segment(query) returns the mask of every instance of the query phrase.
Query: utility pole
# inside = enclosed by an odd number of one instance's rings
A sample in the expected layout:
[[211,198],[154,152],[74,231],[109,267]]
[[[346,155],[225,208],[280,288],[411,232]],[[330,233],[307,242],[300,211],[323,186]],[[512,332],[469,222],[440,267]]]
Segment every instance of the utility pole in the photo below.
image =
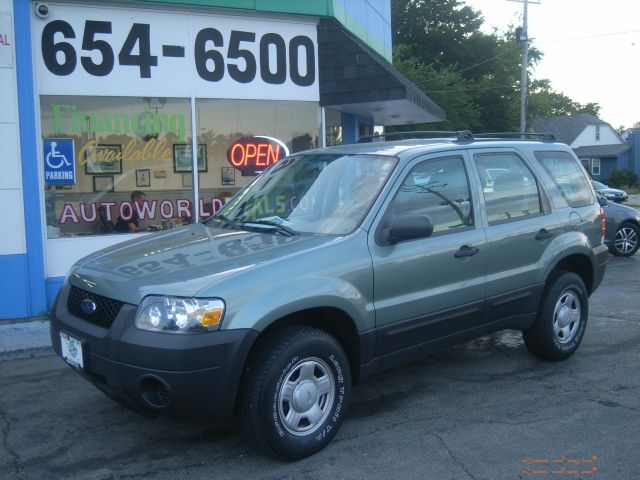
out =
[[[519,3],[523,3],[523,22],[522,27],[516,29],[516,41],[518,45],[522,45],[523,52],[522,57],[521,86],[520,117],[520,133],[522,134],[526,133],[526,118],[528,98],[528,64],[529,48],[528,25],[528,5],[530,0],[508,0],[511,1],[515,1]],[[531,3],[540,3],[536,1],[531,1]]]
[[521,93],[520,116],[520,133],[522,134],[526,133],[526,118],[528,95],[528,51],[529,47],[528,30],[528,0],[523,0],[524,7],[523,16],[523,30],[522,28],[523,42],[522,69],[521,76]]

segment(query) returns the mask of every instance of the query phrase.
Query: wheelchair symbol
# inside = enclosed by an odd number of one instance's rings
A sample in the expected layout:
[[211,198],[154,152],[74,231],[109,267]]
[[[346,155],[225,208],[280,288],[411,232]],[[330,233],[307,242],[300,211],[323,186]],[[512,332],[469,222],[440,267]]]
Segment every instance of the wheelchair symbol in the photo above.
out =
[[58,169],[65,165],[70,166],[71,162],[67,159],[65,155],[56,150],[57,142],[51,142],[51,151],[47,153],[46,158],[46,162],[49,167],[53,169]]

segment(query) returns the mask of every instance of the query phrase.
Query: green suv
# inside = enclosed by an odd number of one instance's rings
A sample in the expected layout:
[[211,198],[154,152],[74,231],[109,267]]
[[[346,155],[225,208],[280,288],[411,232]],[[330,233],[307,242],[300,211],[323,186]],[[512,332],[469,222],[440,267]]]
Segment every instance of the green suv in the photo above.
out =
[[335,436],[345,417],[352,385],[375,372],[502,329],[522,330],[525,347],[540,358],[554,361],[566,359],[576,351],[584,335],[588,314],[588,298],[603,279],[608,252],[603,240],[605,220],[583,168],[568,146],[546,140],[479,139],[463,133],[446,138],[366,143],[300,152],[272,165],[209,220],[166,232],[160,232],[102,250],[79,261],[70,271],[51,312],[51,337],[55,351],[106,395],[144,414],[185,413],[203,418],[236,416],[245,435],[266,452],[292,460],[318,452]]

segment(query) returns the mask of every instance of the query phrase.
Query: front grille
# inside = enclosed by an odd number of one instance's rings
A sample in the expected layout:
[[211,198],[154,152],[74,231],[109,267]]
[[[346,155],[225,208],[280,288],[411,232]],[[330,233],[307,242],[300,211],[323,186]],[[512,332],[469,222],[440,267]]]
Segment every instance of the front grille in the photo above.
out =
[[[67,301],[67,307],[70,313],[91,323],[104,328],[110,328],[124,303],[119,301],[89,292],[76,287],[72,286]],[[96,307],[94,312],[87,313],[81,309],[81,301],[88,299],[95,303]]]

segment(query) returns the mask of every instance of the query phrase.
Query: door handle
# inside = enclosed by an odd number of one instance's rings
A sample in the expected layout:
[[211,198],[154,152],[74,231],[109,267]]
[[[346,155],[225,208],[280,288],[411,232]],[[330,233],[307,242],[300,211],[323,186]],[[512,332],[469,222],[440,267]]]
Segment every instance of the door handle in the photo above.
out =
[[465,245],[464,245],[460,247],[460,249],[453,255],[457,258],[471,257],[479,253],[479,249],[476,247]]
[[541,228],[534,238],[537,240],[545,240],[550,238],[554,235],[553,233],[548,231],[544,228]]

